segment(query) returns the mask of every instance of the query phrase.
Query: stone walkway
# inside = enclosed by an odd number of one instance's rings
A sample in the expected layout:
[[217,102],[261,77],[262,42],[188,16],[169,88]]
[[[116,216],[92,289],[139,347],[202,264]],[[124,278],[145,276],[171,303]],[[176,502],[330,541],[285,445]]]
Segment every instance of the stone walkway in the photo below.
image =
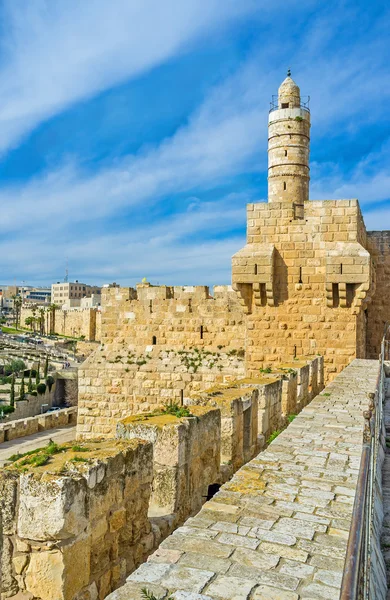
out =
[[69,427],[55,428],[36,433],[32,435],[19,438],[6,442],[0,443],[0,467],[3,466],[7,459],[14,454],[27,452],[47,445],[50,439],[52,439],[57,443],[63,443],[74,440],[76,436],[76,427],[74,426]]
[[307,406],[293,422],[268,448],[240,470],[201,511],[165,540],[154,554],[129,577],[125,585],[108,596],[109,600],[134,600],[142,598],[141,589],[146,587],[157,599],[192,600],[281,600],[315,599],[338,600],[360,461],[363,423],[362,412],[368,405],[367,392],[374,392],[379,365],[377,361],[356,360]]

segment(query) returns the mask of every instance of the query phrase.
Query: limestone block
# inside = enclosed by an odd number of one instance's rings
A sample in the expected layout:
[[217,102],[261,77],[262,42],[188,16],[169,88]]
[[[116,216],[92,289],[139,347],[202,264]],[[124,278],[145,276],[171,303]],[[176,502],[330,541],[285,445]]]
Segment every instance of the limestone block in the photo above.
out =
[[86,539],[82,539],[73,543],[63,547],[62,551],[58,549],[49,551],[36,552],[31,554],[28,568],[26,572],[25,583],[27,590],[42,600],[74,600],[75,596],[83,587],[88,585],[89,581],[89,557],[90,549]]
[[86,486],[84,481],[61,477],[54,477],[42,478],[36,477],[32,474],[25,474],[20,476],[20,492],[18,522],[17,528],[19,537],[34,540],[66,539],[81,533],[87,525],[87,519],[85,503]]

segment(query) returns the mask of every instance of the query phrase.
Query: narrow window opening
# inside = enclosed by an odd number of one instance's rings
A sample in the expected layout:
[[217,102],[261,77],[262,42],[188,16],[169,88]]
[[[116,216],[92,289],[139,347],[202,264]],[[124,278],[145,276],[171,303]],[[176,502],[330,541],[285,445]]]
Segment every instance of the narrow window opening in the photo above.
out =
[[344,264],[340,263],[340,274],[343,274],[343,265]]
[[302,278],[302,267],[299,267],[299,284],[302,284],[303,283]]
[[287,157],[287,150],[283,151],[285,152],[285,157]]
[[286,187],[286,182],[283,182],[283,189],[286,190],[287,186]]
[[180,406],[183,406],[184,404],[184,390],[180,390]]
[[254,269],[254,274],[257,275],[258,273],[258,268],[257,264],[255,264]]
[[260,301],[262,306],[266,306],[267,302],[266,285],[265,283],[260,283]]
[[333,283],[332,285],[332,289],[333,307],[335,308],[339,306],[339,286],[337,283]]
[[192,299],[189,299],[188,302],[189,312],[192,312]]
[[152,339],[152,345],[156,345],[157,344],[157,340],[156,336],[153,336]]
[[151,300],[149,301],[149,305],[150,313],[154,312],[153,311],[153,301]]
[[201,325],[200,328],[200,339],[203,339],[203,325]]
[[282,109],[289,108],[289,103],[282,103],[281,106]]
[[294,345],[294,356],[293,354],[294,360],[297,356],[297,347],[298,346]]

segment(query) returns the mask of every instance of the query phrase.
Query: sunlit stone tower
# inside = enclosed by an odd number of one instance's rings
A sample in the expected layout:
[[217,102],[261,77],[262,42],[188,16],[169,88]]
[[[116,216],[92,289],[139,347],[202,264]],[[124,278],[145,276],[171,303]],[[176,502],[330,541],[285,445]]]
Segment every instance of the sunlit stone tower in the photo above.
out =
[[290,70],[279,88],[277,101],[272,101],[269,116],[268,156],[268,202],[287,202],[302,206],[309,198],[309,155],[310,133],[310,113],[308,107],[308,102],[302,104],[299,86],[292,80]]

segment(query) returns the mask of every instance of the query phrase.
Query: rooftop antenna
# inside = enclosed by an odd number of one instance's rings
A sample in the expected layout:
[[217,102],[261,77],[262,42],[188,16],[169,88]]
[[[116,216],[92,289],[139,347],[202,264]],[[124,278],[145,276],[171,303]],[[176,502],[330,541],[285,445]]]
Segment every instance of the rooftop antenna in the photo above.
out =
[[69,278],[68,261],[68,256],[66,259],[66,267],[64,281],[66,283],[68,283]]

